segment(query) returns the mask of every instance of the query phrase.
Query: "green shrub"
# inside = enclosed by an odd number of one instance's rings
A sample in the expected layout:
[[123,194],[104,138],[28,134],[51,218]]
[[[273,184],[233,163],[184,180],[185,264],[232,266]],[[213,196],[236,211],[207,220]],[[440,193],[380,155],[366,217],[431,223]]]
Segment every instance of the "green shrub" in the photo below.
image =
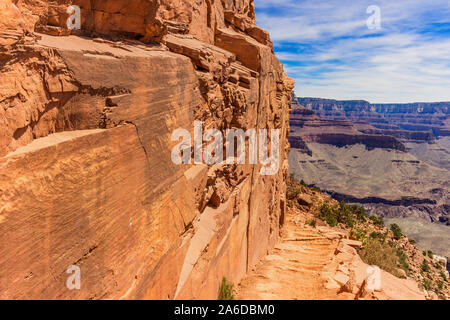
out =
[[440,275],[444,280],[447,280],[446,274],[442,271],[441,270]]
[[400,228],[397,224],[391,224],[391,226],[390,228],[393,233],[395,241],[396,240],[400,240],[403,235]]
[[439,290],[443,290],[444,284],[445,283],[441,280],[439,280],[438,283],[438,288]]
[[233,289],[233,285],[232,283],[228,281],[226,277],[223,277],[222,282],[219,288],[218,299],[219,300],[234,300]]
[[380,239],[380,234],[374,231],[370,234],[370,238],[373,239]]
[[369,219],[376,225],[380,227],[384,227],[384,219],[381,217],[374,216],[370,216]]
[[369,236],[370,238],[379,240],[380,242],[385,243],[387,238],[387,234],[386,233],[384,234],[379,232],[373,231]]
[[338,223],[336,215],[333,209],[328,206],[327,204],[324,204],[320,207],[319,212],[319,218],[324,221],[328,223],[331,227],[335,227]]
[[359,220],[364,219],[365,212],[363,208],[355,206],[348,206],[345,202],[341,202],[336,206],[331,207],[327,204],[324,204],[320,207],[319,212],[319,218],[327,223],[333,227],[340,223],[345,224],[347,227],[352,228],[355,226],[355,219]]
[[409,265],[407,261],[408,261],[407,256],[403,250],[399,249],[397,249],[397,255],[399,259],[399,264],[402,270],[403,269],[406,273],[407,274],[409,274]]
[[425,278],[423,281],[423,286],[427,291],[431,289],[432,289],[432,281],[429,279]]
[[383,241],[381,242],[386,243],[387,239],[388,239],[389,231],[386,231],[384,235],[383,236]]
[[427,260],[424,259],[422,264],[421,266],[421,270],[424,272],[429,272],[431,270],[429,265],[427,261]]
[[356,218],[359,221],[365,222],[367,219],[367,214],[364,208],[356,205],[352,205],[350,208],[352,213]]
[[345,215],[342,222],[346,225],[346,226],[350,228],[354,227],[355,222],[354,221],[350,215],[346,215],[346,217]]
[[434,256],[432,251],[430,249],[429,251],[428,249],[427,254],[431,259],[433,259],[433,255]]
[[423,251],[423,256],[426,256],[427,255],[426,251]]
[[348,227],[352,228],[355,224],[354,217],[358,219],[357,212],[359,211],[357,206],[350,206],[345,203],[345,202],[341,201],[337,210],[338,218],[337,218],[340,223],[343,223]]
[[317,221],[315,220],[317,219],[308,219],[306,222],[306,224],[312,226],[314,228],[316,228]]
[[359,241],[363,243],[363,247],[366,246],[368,239],[367,235],[367,231],[363,229],[352,229],[350,233],[351,239],[353,239]]
[[367,264],[372,265],[376,265],[382,269],[394,275],[395,276],[400,277],[401,275],[398,269],[399,259],[396,250],[388,245],[381,242],[375,239],[369,239],[366,244],[363,248],[359,250],[359,254],[362,260]]
[[413,239],[409,239],[409,243],[413,245],[417,244],[415,243],[417,242]]
[[287,186],[286,193],[287,199],[292,201],[297,199],[298,196],[301,192],[302,194],[302,187],[298,181],[295,178],[293,174],[291,174],[287,182]]

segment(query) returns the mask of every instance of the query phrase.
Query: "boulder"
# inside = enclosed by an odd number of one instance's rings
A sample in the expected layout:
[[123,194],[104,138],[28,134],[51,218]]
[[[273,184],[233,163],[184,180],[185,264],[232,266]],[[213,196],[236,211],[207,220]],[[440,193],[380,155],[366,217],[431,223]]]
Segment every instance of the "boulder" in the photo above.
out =
[[299,205],[310,207],[313,205],[313,202],[310,196],[306,194],[299,194],[297,197],[297,201]]
[[362,242],[360,241],[348,239],[343,239],[342,242],[345,245],[349,246],[353,248],[358,249],[362,247]]
[[15,4],[10,0],[0,0],[0,45],[4,46],[13,44],[19,41],[23,38],[25,31],[25,23],[23,17],[21,13]]

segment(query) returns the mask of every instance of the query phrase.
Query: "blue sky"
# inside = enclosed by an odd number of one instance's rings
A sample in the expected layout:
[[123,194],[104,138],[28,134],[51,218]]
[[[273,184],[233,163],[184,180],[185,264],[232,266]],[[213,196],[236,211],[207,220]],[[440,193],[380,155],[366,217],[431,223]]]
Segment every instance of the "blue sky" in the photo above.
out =
[[[450,101],[450,0],[332,0],[255,0],[258,25],[269,31],[274,42],[276,54],[284,64],[287,73],[296,80],[296,95],[303,97],[318,97],[340,99],[364,99],[374,103],[391,103]],[[372,5],[379,6],[381,19],[381,29],[369,29],[366,22],[372,14],[367,14],[367,8]]]

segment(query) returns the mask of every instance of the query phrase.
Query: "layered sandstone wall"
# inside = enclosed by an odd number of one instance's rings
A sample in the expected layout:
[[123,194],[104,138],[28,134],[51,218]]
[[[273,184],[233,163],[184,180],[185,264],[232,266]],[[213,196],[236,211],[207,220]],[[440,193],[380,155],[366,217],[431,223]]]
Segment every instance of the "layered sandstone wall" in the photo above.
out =
[[[386,135],[392,135],[401,139],[431,142],[434,137],[448,136],[450,131],[450,102],[424,103],[394,104],[372,104],[366,101],[344,101],[316,98],[298,98],[294,97],[295,102],[317,112],[317,115],[332,120],[343,116],[353,121],[365,121],[379,129]],[[417,133],[407,134],[408,130]]]
[[[0,298],[119,299],[143,298],[170,299],[215,298],[223,275],[235,283],[277,242],[285,211],[290,100],[293,83],[284,73],[282,65],[274,56],[269,35],[255,25],[254,6],[251,0],[230,0],[78,1],[0,0],[0,187]],[[278,129],[280,133],[280,169],[274,176],[260,175],[261,165],[175,165],[171,160],[172,134],[178,127],[193,131],[194,120],[201,120],[208,129]],[[81,7],[81,30],[66,29],[67,7],[72,4]],[[68,267],[74,265],[81,269],[81,290],[69,290],[66,285]]]
[[307,154],[311,154],[311,150],[307,147],[305,143],[317,143],[333,145],[338,147],[342,147],[360,144],[364,145],[369,150],[376,148],[380,148],[397,150],[405,152],[406,150],[405,146],[393,136],[385,135],[383,131],[377,129],[369,125],[364,126],[355,124],[343,116],[332,120],[322,118],[316,115],[315,111],[306,108],[297,103],[292,110],[290,118],[291,133],[289,139],[292,147],[298,149]]

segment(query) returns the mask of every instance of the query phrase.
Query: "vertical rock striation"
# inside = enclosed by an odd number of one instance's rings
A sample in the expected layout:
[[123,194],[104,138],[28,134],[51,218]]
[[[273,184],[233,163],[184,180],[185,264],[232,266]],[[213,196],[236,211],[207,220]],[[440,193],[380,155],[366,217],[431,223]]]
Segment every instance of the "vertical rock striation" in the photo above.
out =
[[[149,1],[67,0],[48,1],[32,0],[0,0],[0,179],[0,298],[99,299],[215,299],[223,275],[236,284],[277,242],[285,211],[290,101],[293,81],[284,74],[282,65],[274,55],[269,34],[255,25],[253,0],[153,0]],[[204,127],[217,129],[224,133],[229,129],[280,129],[280,169],[276,175],[264,176],[260,174],[261,165],[175,165],[171,160],[172,134],[178,127],[192,131],[196,120],[203,121]],[[68,30],[66,26],[68,5],[81,7],[81,30]],[[81,269],[81,290],[69,290],[66,285],[68,267],[74,265]]]

